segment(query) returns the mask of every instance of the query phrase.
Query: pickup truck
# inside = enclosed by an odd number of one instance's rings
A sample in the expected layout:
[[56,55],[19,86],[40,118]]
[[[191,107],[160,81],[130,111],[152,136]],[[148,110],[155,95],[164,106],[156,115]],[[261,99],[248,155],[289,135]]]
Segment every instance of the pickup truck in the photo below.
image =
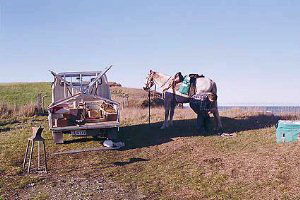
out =
[[48,114],[49,127],[52,132],[52,135],[55,143],[64,143],[63,134],[71,134],[77,136],[97,136],[114,132],[114,133],[119,131],[120,123],[120,106],[118,102],[112,100],[109,85],[107,78],[106,73],[111,67],[111,66],[102,71],[69,72],[56,73],[51,71],[54,78],[52,85],[52,102],[48,107]]

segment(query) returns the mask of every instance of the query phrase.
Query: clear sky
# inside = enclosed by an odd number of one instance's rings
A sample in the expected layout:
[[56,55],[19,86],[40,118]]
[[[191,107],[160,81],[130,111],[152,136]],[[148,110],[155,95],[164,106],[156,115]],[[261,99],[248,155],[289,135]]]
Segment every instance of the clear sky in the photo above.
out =
[[215,0],[164,0],[160,1],[138,0],[111,0],[107,1],[95,0],[0,0],[0,82],[24,82],[51,81],[50,69],[57,72],[68,71],[100,70],[109,65],[115,65],[108,74],[110,80],[119,82],[124,86],[141,88],[150,69],[172,75],[179,71],[186,73],[199,73],[211,78],[217,83],[220,104],[236,103],[269,104],[300,104],[300,1],[284,0],[279,1],[275,0]]

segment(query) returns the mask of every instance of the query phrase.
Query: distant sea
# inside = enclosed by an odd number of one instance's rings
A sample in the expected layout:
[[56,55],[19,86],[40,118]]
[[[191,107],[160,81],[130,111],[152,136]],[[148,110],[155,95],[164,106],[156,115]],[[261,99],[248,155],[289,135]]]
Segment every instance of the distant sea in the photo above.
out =
[[238,109],[246,111],[251,111],[266,112],[275,114],[286,113],[292,114],[296,114],[300,113],[300,106],[217,106],[219,107],[219,111],[225,111],[234,109]]

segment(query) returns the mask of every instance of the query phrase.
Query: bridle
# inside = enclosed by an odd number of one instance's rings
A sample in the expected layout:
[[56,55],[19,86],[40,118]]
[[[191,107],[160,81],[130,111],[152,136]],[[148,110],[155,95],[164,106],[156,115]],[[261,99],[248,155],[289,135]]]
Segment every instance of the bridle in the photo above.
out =
[[160,89],[161,88],[164,86],[165,86],[165,84],[173,77],[171,76],[161,85]]
[[145,85],[144,90],[148,90],[155,84],[153,78],[153,73],[151,70],[150,73],[147,79],[146,86]]

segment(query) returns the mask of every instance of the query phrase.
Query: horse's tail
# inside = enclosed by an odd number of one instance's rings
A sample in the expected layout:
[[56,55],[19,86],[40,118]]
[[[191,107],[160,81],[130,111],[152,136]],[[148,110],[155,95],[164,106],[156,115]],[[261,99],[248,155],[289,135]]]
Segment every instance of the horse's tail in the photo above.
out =
[[212,83],[211,91],[209,91],[213,94],[211,98],[212,102],[212,109],[216,109],[218,108],[217,99],[218,99],[217,92],[217,87],[215,82],[211,80],[211,85]]
[[215,82],[211,80],[212,86],[211,91],[212,93],[217,95],[217,87]]

